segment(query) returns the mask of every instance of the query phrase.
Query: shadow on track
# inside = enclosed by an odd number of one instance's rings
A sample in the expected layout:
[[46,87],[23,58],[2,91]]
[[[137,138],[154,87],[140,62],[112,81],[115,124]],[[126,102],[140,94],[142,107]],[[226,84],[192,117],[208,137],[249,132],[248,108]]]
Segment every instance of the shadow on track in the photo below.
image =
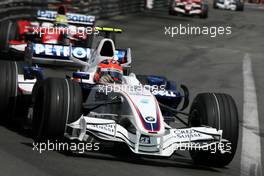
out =
[[[121,147],[120,144],[111,148],[107,147],[102,150],[96,152],[74,153],[70,151],[56,151],[64,156],[78,158],[83,158],[108,161],[117,162],[125,162],[131,164],[148,166],[157,167],[164,167],[183,168],[195,170],[204,170],[209,171],[213,173],[220,172],[220,171],[215,168],[193,164],[192,160],[186,158],[182,155],[178,153],[175,153],[172,158],[156,157],[143,157],[135,154],[130,151],[126,145],[121,144]],[[33,147],[32,143],[20,143],[22,144],[29,147]]]

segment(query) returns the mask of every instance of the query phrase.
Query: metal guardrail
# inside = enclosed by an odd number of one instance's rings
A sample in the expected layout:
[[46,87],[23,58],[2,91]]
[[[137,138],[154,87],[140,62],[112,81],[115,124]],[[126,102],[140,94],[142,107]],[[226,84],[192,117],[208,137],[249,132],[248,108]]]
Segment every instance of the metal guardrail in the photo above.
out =
[[74,4],[72,5],[80,10],[78,11],[84,14],[89,14],[94,15],[100,18],[102,18],[124,14],[139,12],[143,10],[145,5],[144,0],[93,0],[88,2],[81,2],[77,4]]
[[[73,11],[79,13],[85,14],[94,15],[98,18],[105,18],[113,16],[131,13],[135,13],[139,12],[143,10],[145,6],[145,0],[72,0],[65,5],[69,7],[69,11]],[[36,13],[37,9],[55,9],[57,4],[66,4],[61,1],[55,0],[7,0],[3,1],[0,1],[0,21],[17,18],[26,18],[33,17]]]
[[40,6],[44,6],[46,5],[42,2],[39,2],[41,1],[36,2],[33,0],[7,0],[3,1],[0,1],[0,21],[11,19],[22,18],[28,18],[33,16],[33,15]]
[[153,8],[165,8],[163,7],[167,8],[169,5],[170,0],[154,0],[153,4]]

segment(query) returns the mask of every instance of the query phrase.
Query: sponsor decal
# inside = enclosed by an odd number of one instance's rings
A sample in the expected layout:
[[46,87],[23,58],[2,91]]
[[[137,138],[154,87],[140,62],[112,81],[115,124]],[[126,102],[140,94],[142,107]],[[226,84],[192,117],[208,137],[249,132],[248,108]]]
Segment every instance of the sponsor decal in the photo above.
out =
[[[47,44],[42,44],[34,43],[33,46],[33,55],[51,56],[58,57],[69,57],[71,52],[71,54],[72,56],[78,59],[84,60],[88,59],[91,55],[91,49],[89,48],[75,47],[71,47],[72,50],[70,52],[70,47],[68,46],[57,45]],[[117,57],[121,57],[121,55],[118,55],[118,52],[120,51],[116,51]],[[123,58],[123,55],[122,56]]]
[[149,133],[152,132],[159,132],[161,127],[160,120],[161,116],[159,110],[157,100],[156,103],[156,113],[157,117],[155,118],[155,122],[150,122],[152,123],[146,122],[146,120],[142,115],[140,111],[136,105],[128,94],[124,92],[127,96],[133,105],[139,117],[142,124],[143,128],[149,132]]
[[[69,22],[73,22],[88,23],[90,24],[94,23],[95,19],[95,17],[93,16],[89,16],[78,14],[71,13],[67,13],[66,15]],[[37,16],[41,18],[52,19],[50,20],[55,20],[56,16],[57,16],[57,12],[53,11],[44,10],[40,10],[37,12]]]
[[150,138],[149,136],[141,136],[140,139],[139,143],[140,142],[142,144],[150,144],[151,143]]
[[191,129],[178,129],[174,131],[174,132],[179,139],[186,139],[190,138],[201,137],[201,133],[199,133]]
[[55,19],[57,15],[57,12],[53,11],[40,10],[37,12],[37,16],[40,17],[44,18]]
[[177,96],[174,92],[170,91],[159,90],[155,90],[151,92],[153,93],[151,94],[161,96],[172,97],[176,97]]
[[125,57],[126,53],[125,51],[117,50],[116,49],[115,53],[118,58],[119,62],[122,61],[123,58]]
[[106,125],[89,125],[90,127],[88,128],[94,129],[98,131],[100,131],[112,134],[115,132],[115,125],[113,124],[108,124]]
[[56,57],[70,57],[70,52],[72,56],[78,59],[87,60],[85,59],[89,58],[91,50],[89,48],[73,47],[57,45],[43,44],[33,44],[33,55],[53,56]]

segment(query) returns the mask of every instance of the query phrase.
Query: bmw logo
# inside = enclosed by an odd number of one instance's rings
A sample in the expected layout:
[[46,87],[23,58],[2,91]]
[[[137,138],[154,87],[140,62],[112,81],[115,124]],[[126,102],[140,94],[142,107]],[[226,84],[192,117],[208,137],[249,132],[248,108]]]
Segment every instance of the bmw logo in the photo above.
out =
[[76,54],[81,55],[82,53],[82,51],[80,50],[76,52],[78,53]]
[[150,116],[149,116],[144,119],[149,122],[154,122],[155,120],[156,119]]

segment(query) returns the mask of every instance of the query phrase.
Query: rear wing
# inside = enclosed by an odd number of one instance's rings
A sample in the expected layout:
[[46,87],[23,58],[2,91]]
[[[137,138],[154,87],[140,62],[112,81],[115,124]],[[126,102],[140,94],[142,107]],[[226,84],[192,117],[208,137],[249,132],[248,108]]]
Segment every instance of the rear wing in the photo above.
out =
[[[79,14],[75,13],[67,13],[66,16],[70,24],[76,24],[83,25],[94,26],[95,22],[95,16]],[[46,10],[38,10],[37,13],[37,19],[47,21],[55,21],[57,14],[57,12],[56,11]]]
[[[92,49],[90,48],[77,47],[51,44],[32,43],[30,46],[27,46],[32,53],[28,55],[33,57],[31,58],[27,58],[28,61],[28,59],[35,63],[50,65],[70,65],[75,66],[79,65],[79,66],[83,65],[83,63],[87,64],[89,59],[91,58],[92,53]],[[115,54],[116,57],[121,65],[121,66],[126,67],[130,67],[131,61],[131,53],[130,49],[116,49]]]
[[116,36],[114,35],[118,34],[120,34],[124,31],[122,29],[118,28],[102,27],[95,27],[95,30],[99,31],[99,35],[104,37],[105,38],[109,38],[113,40],[115,44]]
[[112,32],[117,33],[122,33],[123,31],[123,30],[119,28],[115,28],[103,27],[95,27],[96,30],[101,32],[105,32],[112,33]]

